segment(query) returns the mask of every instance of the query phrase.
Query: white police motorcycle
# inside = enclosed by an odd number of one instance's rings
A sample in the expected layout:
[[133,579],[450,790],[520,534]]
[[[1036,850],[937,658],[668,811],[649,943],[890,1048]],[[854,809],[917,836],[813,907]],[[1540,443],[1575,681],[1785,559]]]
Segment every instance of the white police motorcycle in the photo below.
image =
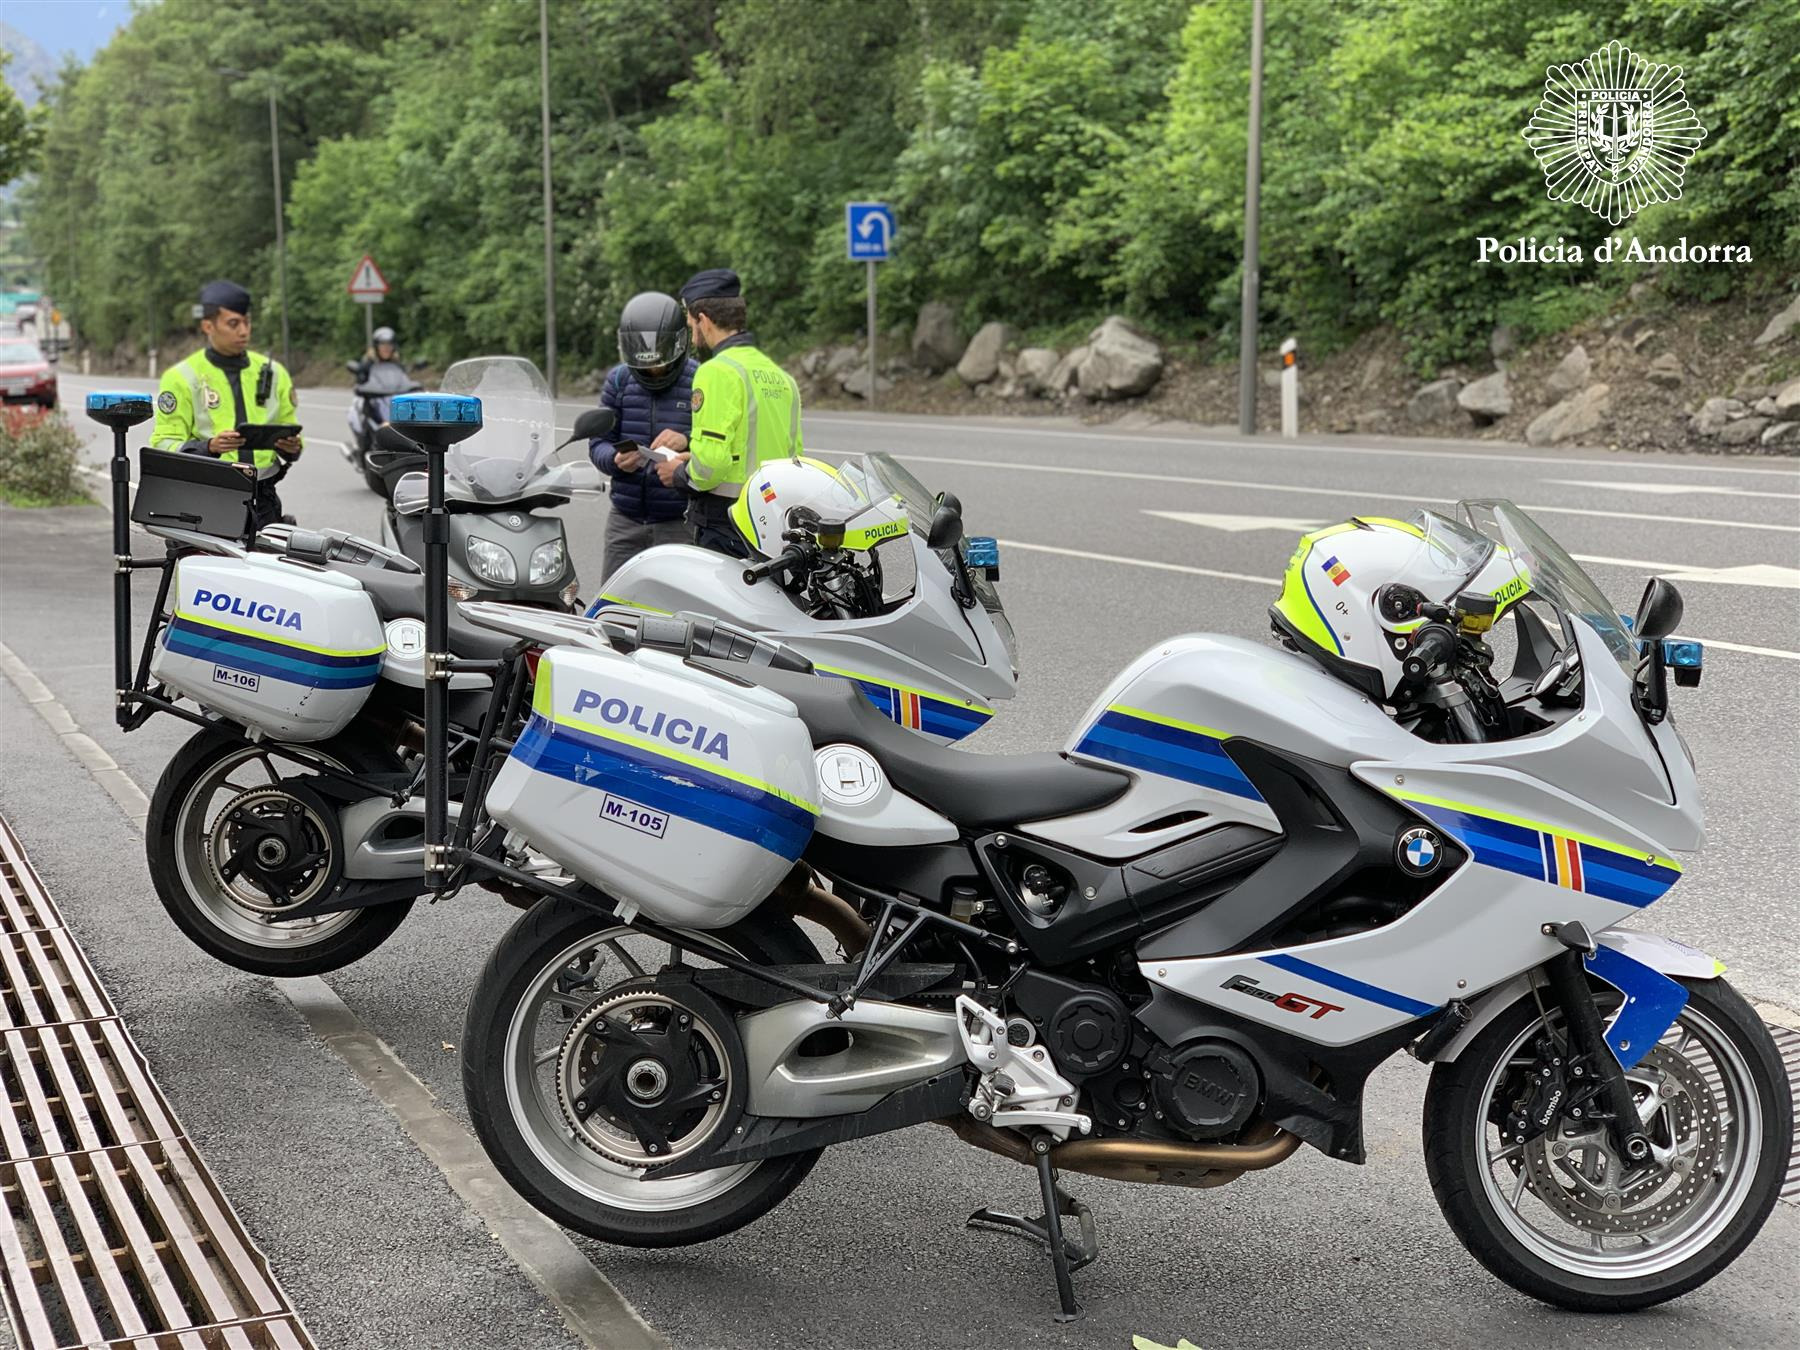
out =
[[[1121,671],[1054,754],[973,756],[911,734],[785,643],[723,624],[620,612],[591,625],[499,606],[468,606],[468,619],[543,648],[524,727],[476,762],[452,823],[442,687],[427,687],[427,868],[440,890],[489,875],[541,896],[484,967],[463,1034],[464,1090],[482,1144],[520,1194],[560,1222],[605,1241],[650,1247],[698,1243],[748,1225],[794,1192],[827,1146],[930,1121],[1036,1170],[1041,1217],[978,1211],[971,1224],[1024,1233],[1049,1251],[1064,1317],[1076,1313],[1071,1273],[1098,1253],[1092,1215],[1060,1185],[1063,1173],[1205,1189],[1278,1165],[1303,1146],[1362,1164],[1362,1090],[1371,1070],[1403,1049],[1434,1066],[1424,1105],[1423,1158],[1455,1235],[1500,1279],[1557,1306],[1616,1314],[1681,1296],[1731,1264],[1768,1218],[1784,1178],[1793,1121],[1785,1074],[1767,1029],[1706,954],[1622,925],[1670,889],[1703,833],[1695,766],[1672,721],[1669,685],[1699,682],[1699,644],[1670,641],[1682,608],[1673,586],[1652,581],[1630,631],[1575,562],[1519,508],[1493,501],[1403,521],[1356,519],[1303,538],[1272,614],[1283,647],[1200,633],[1163,641]],[[851,919],[833,929],[844,959],[822,963],[780,892],[798,861],[817,870]],[[408,431],[440,455],[480,410],[445,399]],[[521,866],[532,855],[555,860],[556,879]]]

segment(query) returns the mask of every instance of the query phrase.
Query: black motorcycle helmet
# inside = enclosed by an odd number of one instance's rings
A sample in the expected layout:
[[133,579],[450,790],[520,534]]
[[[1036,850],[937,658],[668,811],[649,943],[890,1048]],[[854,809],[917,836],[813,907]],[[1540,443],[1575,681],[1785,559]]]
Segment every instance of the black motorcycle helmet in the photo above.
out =
[[689,343],[688,329],[679,303],[668,294],[646,291],[635,296],[623,307],[618,328],[618,342],[621,361],[630,367],[641,384],[655,392],[668,388],[680,378]]

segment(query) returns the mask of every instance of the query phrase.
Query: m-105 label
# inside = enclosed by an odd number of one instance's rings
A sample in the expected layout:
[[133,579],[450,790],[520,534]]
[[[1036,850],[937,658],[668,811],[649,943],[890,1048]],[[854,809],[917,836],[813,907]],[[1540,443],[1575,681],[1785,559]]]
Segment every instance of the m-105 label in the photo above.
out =
[[664,836],[668,822],[668,814],[608,793],[602,798],[601,819],[659,838]]

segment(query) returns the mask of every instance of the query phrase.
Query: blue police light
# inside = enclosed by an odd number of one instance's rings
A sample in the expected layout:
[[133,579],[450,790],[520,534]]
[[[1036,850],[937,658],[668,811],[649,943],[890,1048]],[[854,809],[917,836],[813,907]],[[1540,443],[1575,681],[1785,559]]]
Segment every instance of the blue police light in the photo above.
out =
[[419,444],[442,448],[464,440],[478,432],[484,423],[481,400],[474,396],[434,393],[397,395],[391,400],[389,420],[400,432]]
[[1000,556],[997,538],[983,536],[967,537],[963,542],[964,560],[969,567],[987,571],[990,576],[997,579],[999,574]]
[[395,396],[391,401],[389,420],[395,424],[409,427],[483,425],[482,401],[474,396],[422,393]]
[[85,412],[90,419],[112,428],[125,428],[148,420],[155,414],[151,394],[134,391],[106,391],[89,393],[85,399]]
[[1663,643],[1664,660],[1666,665],[1673,669],[1701,669],[1704,665],[1704,648],[1701,642],[1690,640],[1665,639]]
[[1704,645],[1697,641],[1682,639],[1665,639],[1662,643],[1663,663],[1670,669],[1678,686],[1694,688],[1700,683],[1704,666]]

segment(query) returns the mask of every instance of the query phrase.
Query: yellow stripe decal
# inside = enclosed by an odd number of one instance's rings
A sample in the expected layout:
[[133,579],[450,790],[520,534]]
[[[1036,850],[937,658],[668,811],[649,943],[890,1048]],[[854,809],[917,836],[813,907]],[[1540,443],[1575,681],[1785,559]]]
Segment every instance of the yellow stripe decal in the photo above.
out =
[[[1481,806],[1419,793],[1389,790],[1389,795],[1402,800],[1440,807],[1495,820],[1569,840],[1574,840],[1644,860],[1681,873],[1681,864],[1675,860],[1631,846],[1574,831],[1560,824],[1551,824]],[[1560,851],[1557,860],[1563,862]]]
[[964,699],[896,682],[890,678],[831,666],[815,661],[814,668],[831,674],[912,694],[935,701],[968,708],[992,716],[993,708],[970,699]]
[[1221,740],[1227,738],[1230,733],[1202,725],[1188,722],[1148,710],[1124,704],[1112,704],[1108,710],[1155,723]]

